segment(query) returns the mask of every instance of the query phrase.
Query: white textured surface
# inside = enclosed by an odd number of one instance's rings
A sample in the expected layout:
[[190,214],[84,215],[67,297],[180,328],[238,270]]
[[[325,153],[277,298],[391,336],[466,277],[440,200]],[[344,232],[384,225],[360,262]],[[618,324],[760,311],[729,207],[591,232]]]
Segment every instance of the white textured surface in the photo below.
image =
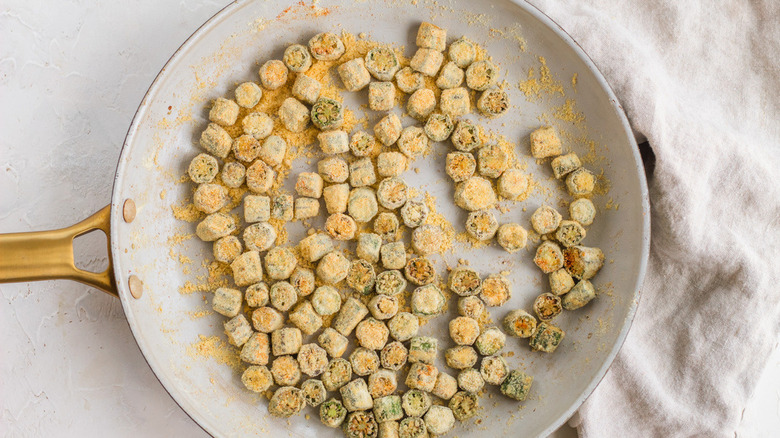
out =
[[[119,2],[27,2],[6,0],[0,19],[0,91],[0,207],[0,232],[41,230],[60,227],[79,221],[108,203],[116,160],[126,129],[146,89],[172,52],[204,21],[224,5],[219,2],[161,2],[145,0],[136,5]],[[0,431],[9,436],[62,436],[106,434],[110,436],[200,436],[205,434],[177,407],[151,373],[132,339],[118,301],[100,292],[75,283],[62,281],[0,286],[0,332],[3,336],[0,370]],[[780,356],[776,353],[751,404],[747,408],[740,431],[747,436],[768,435],[780,427],[780,416],[777,389],[780,385]],[[97,241],[85,247],[82,256],[91,267],[105,263],[105,248]]]

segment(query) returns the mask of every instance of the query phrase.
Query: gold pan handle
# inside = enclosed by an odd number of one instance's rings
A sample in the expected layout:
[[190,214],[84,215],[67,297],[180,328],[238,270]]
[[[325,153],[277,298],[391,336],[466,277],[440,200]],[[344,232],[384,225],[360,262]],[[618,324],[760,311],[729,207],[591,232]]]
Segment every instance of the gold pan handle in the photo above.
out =
[[[57,279],[71,279],[99,289],[113,296],[118,297],[113,274],[110,240],[110,204],[83,221],[69,227],[56,230],[22,233],[0,234],[0,283],[22,282]],[[79,269],[75,266],[73,252],[73,240],[77,237],[94,230],[102,230],[107,237],[108,267],[104,272],[95,273]]]

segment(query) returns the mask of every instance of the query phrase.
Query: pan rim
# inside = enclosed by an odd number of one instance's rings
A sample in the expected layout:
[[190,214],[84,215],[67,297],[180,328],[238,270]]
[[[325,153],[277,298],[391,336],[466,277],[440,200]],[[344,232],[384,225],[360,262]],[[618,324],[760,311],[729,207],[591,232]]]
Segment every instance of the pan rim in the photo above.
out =
[[[623,345],[632,325],[642,294],[641,290],[646,273],[649,256],[650,238],[650,208],[648,187],[641,156],[627,117],[613,90],[593,61],[579,44],[557,23],[535,6],[524,0],[508,0],[513,4],[522,9],[558,36],[586,66],[606,94],[613,110],[619,119],[631,148],[641,193],[642,217],[642,231],[639,263],[636,280],[625,319],[618,335],[604,362],[572,404],[538,436],[547,436],[562,426],[581,406],[603,379]],[[225,16],[247,3],[235,0],[218,11],[194,31],[173,53],[149,86],[134,115],[123,142],[113,181],[111,207],[111,248],[113,260],[119,261],[120,251],[117,245],[120,227],[122,223],[121,202],[118,198],[125,166],[128,162],[129,146],[133,141],[142,119],[149,106],[150,95],[154,93],[169,67],[176,63],[185,51],[198,44],[197,40]],[[170,382],[160,370],[158,365],[149,361],[150,347],[141,344],[136,334],[137,324],[129,307],[130,294],[124,279],[127,275],[114,268],[114,275],[120,300],[125,311],[126,321],[137,345],[153,374],[173,400],[195,424],[211,436],[215,436],[217,429],[205,418],[198,418],[189,409],[195,410],[177,386]]]

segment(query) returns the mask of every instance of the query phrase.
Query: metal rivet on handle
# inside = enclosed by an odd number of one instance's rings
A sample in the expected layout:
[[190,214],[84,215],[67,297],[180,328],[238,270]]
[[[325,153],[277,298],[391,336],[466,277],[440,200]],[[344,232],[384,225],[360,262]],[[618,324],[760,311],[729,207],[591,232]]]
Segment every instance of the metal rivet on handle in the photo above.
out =
[[142,296],[143,290],[143,283],[136,275],[132,275],[129,277],[128,284],[131,294],[134,298],[138,299]]
[[136,215],[136,205],[132,199],[126,199],[123,205],[123,217],[126,223],[131,223],[135,219]]

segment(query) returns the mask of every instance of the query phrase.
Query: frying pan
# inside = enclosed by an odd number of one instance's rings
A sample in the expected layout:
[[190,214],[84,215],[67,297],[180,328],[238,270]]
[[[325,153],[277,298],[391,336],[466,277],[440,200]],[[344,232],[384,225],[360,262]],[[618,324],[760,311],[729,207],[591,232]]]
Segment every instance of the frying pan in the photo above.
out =
[[[0,235],[0,282],[13,282],[65,278],[85,283],[119,297],[139,348],[161,383],[183,409],[206,431],[216,436],[283,434],[295,436],[338,436],[340,432],[324,428],[315,420],[281,420],[266,415],[266,399],[241,388],[240,371],[210,357],[193,354],[193,345],[203,336],[221,336],[221,319],[217,314],[194,318],[192,313],[207,308],[206,293],[180,294],[177,289],[204,271],[199,262],[209,258],[210,246],[195,239],[171,239],[194,231],[194,224],[176,220],[171,210],[192,195],[190,186],[181,180],[191,157],[198,153],[197,139],[206,122],[208,100],[231,93],[236,83],[256,79],[257,62],[279,58],[287,44],[304,41],[322,30],[364,32],[370,40],[405,44],[410,57],[419,21],[431,21],[447,29],[451,38],[465,35],[484,46],[500,67],[514,106],[508,115],[498,120],[479,119],[481,124],[515,142],[522,166],[534,175],[536,186],[532,197],[500,214],[500,222],[512,221],[527,224],[531,213],[542,203],[557,205],[567,199],[559,182],[550,177],[549,163],[533,161],[528,155],[528,134],[542,122],[554,124],[564,135],[565,147],[586,158],[586,166],[599,175],[602,192],[593,199],[599,211],[584,243],[605,250],[607,263],[595,279],[600,296],[581,311],[564,313],[556,322],[568,334],[555,354],[532,353],[524,342],[509,338],[507,362],[536,376],[531,396],[523,404],[510,401],[490,388],[477,418],[459,425],[453,433],[462,436],[514,435],[547,436],[569,418],[601,380],[625,338],[638,303],[649,248],[649,202],[642,164],[625,115],[602,75],[575,42],[546,16],[528,4],[519,1],[397,2],[357,2],[348,6],[327,1],[293,5],[280,1],[233,2],[196,31],[177,51],[156,78],[137,111],[124,142],[115,177],[111,204],[79,224],[61,230]],[[526,251],[510,255],[494,245],[474,249],[457,242],[454,249],[435,259],[440,271],[464,258],[483,274],[505,271],[513,283],[512,299],[504,307],[491,309],[492,320],[499,321],[510,308],[530,308],[533,298],[546,289],[542,276],[531,262],[534,243]],[[443,172],[445,145],[440,143],[429,157],[419,159],[404,176],[409,184],[436,197],[438,211],[461,231],[465,215],[451,204],[452,188]],[[103,273],[92,273],[75,268],[72,247],[74,237],[98,229],[108,235],[109,268]],[[533,67],[539,75],[542,59],[552,74],[553,85],[560,85],[561,92],[542,89],[538,97],[526,97],[516,86]],[[422,327],[421,332],[446,339],[447,318],[441,317]],[[346,106],[358,111],[366,96],[354,93],[345,97]],[[300,224],[289,225],[292,242],[306,232]],[[301,159],[294,164],[294,173],[312,167]],[[372,126],[377,114],[367,114]]]

